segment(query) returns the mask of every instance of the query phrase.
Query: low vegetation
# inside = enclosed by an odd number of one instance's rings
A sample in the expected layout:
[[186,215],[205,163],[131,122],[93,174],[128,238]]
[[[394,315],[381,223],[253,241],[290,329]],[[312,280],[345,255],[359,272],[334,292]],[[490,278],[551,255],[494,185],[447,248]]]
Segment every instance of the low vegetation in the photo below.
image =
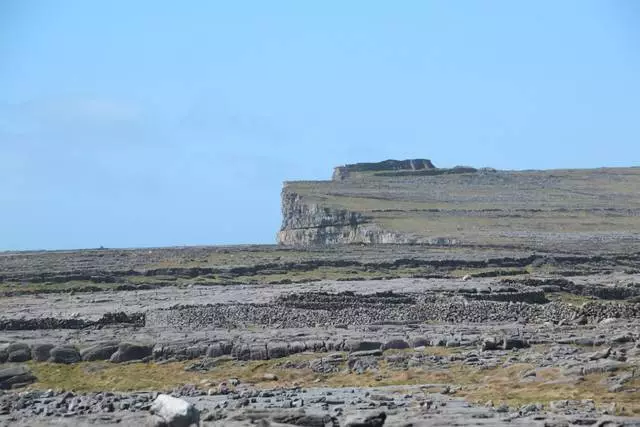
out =
[[[570,399],[591,399],[599,406],[616,403],[616,412],[626,414],[640,414],[640,377],[626,384],[626,392],[608,393],[606,381],[608,374],[589,374],[578,381],[567,379],[558,368],[539,368],[533,377],[523,375],[534,369],[533,365],[521,363],[505,367],[482,369],[457,363],[445,368],[423,367],[404,369],[393,368],[384,361],[380,362],[378,369],[362,373],[346,372],[346,361],[339,372],[331,374],[316,374],[303,362],[324,356],[320,354],[301,354],[277,360],[244,362],[221,358],[215,367],[207,372],[194,372],[184,369],[198,361],[162,363],[140,363],[124,365],[105,362],[85,362],[72,365],[64,365],[45,363],[32,363],[31,367],[39,380],[31,388],[85,391],[126,391],[169,390],[187,384],[193,384],[205,390],[236,377],[243,383],[250,383],[259,388],[294,387],[357,387],[396,385],[427,385],[424,392],[438,392],[449,384],[456,394],[471,401],[483,404],[491,400],[496,406],[503,403],[513,407],[531,403],[547,404],[552,401]],[[426,350],[441,355],[450,354],[460,350],[443,348]],[[265,379],[267,373],[276,375],[277,380]]]

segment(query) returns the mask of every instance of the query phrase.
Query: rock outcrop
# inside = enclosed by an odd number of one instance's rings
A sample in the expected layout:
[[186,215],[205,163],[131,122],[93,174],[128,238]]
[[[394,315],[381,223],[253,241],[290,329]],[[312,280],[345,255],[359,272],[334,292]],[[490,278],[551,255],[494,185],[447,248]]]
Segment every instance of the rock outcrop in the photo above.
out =
[[200,425],[200,418],[199,411],[190,403],[182,399],[177,398],[164,394],[160,394],[153,403],[150,409],[151,419],[149,424],[153,426],[162,427],[187,427]]
[[380,226],[372,222],[363,214],[346,210],[322,206],[317,203],[306,201],[301,195],[290,191],[285,187],[282,193],[282,207],[283,221],[281,230],[278,234],[278,243],[286,245],[315,245],[361,243],[413,243],[410,238],[395,233],[382,230]]
[[281,228],[277,235],[278,244],[293,246],[325,245],[340,244],[416,244],[449,245],[456,244],[458,240],[445,237],[418,237],[408,233],[404,233],[386,229],[365,214],[323,205],[317,202],[310,200],[290,189],[285,185],[282,194],[282,210],[283,220]]
[[398,171],[404,170],[407,171],[413,171],[429,169],[437,169],[431,161],[432,160],[424,159],[391,160],[369,163],[361,163],[349,164],[342,166],[334,168],[332,179],[336,181],[340,181],[349,178],[353,173],[362,172]]
[[0,369],[0,390],[6,390],[30,384],[37,380],[36,378],[31,372],[28,367],[21,365],[17,365]]

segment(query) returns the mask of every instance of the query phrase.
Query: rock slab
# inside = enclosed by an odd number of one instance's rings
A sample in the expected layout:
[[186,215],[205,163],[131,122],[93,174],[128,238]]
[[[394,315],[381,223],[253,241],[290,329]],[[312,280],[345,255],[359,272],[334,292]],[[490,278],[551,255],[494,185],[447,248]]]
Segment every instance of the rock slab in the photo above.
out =
[[36,378],[27,367],[20,365],[12,366],[4,369],[0,369],[0,390],[6,390],[14,388],[21,385],[26,385],[35,382]]
[[150,409],[152,417],[150,425],[157,427],[184,427],[199,426],[200,420],[199,411],[190,403],[182,399],[177,398],[164,394],[160,394],[153,403]]

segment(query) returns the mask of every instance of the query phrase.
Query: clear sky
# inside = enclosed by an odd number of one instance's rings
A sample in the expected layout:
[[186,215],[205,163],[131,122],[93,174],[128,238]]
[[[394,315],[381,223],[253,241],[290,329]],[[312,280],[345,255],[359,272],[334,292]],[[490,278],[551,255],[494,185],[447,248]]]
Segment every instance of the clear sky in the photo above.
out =
[[160,246],[194,244],[273,243],[280,224],[280,188],[283,180],[329,179],[332,167],[343,163],[413,157],[431,158],[437,166],[471,165],[511,169],[640,165],[640,0],[466,1],[313,1],[5,0],[0,1],[0,249]]

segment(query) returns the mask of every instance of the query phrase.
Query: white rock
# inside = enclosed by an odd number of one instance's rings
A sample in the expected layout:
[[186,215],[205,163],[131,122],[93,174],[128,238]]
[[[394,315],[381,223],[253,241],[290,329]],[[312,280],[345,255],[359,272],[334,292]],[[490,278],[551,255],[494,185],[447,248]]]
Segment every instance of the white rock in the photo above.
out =
[[603,325],[608,324],[614,323],[619,319],[613,318],[605,318],[599,323]]
[[190,403],[182,399],[177,398],[164,394],[160,394],[155,400],[150,409],[155,425],[162,425],[168,427],[187,427],[199,425],[199,411]]

